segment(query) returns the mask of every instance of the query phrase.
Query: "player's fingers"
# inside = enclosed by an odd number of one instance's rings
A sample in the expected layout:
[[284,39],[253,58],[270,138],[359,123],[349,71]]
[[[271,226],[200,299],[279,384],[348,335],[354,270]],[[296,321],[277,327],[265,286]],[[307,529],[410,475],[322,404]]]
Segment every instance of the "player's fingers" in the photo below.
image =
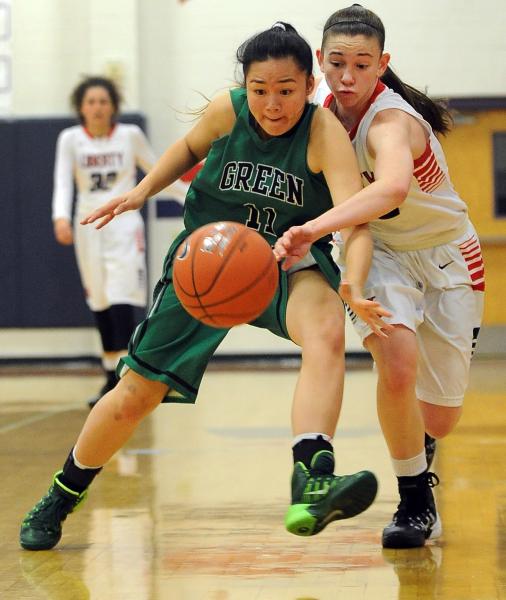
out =
[[282,264],[282,270],[286,271],[296,262],[296,258],[289,256],[287,256],[284,260]]
[[378,307],[376,309],[377,314],[383,317],[391,317],[392,315],[392,313],[380,305],[378,305]]
[[127,200],[123,201],[114,208],[113,213],[114,215],[118,215],[131,209],[130,205],[129,204]]
[[110,212],[108,208],[106,211],[105,206],[101,208],[97,209],[84,218],[80,221],[80,224],[85,225],[94,223],[94,222],[103,217]]
[[280,250],[276,247],[273,248],[273,253],[275,258],[277,262],[279,262],[283,259],[283,255]]
[[102,228],[106,225],[113,219],[115,215],[112,213],[108,213],[105,217],[101,219],[95,227],[98,230]]
[[282,239],[279,239],[275,244],[274,249],[274,253],[278,261],[287,255],[287,252],[283,244],[283,243]]
[[376,327],[373,330],[374,334],[378,336],[379,337],[388,338],[388,335],[382,328]]

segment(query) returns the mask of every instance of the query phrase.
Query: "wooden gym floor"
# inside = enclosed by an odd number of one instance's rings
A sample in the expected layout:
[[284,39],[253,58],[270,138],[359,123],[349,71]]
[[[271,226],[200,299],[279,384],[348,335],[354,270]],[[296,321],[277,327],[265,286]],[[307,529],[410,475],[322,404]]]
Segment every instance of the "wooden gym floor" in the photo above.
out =
[[99,376],[0,372],[0,502],[0,599],[5,600],[286,600],[493,600],[506,598],[506,360],[475,360],[464,416],[455,432],[438,445],[435,468],[442,481],[436,492],[444,529],[442,540],[417,550],[381,551],[380,533],[396,508],[395,482],[375,414],[375,374],[368,368],[348,372],[344,408],[335,444],[339,473],[371,468],[380,479],[380,492],[372,508],[356,518],[335,523],[313,538],[297,538],[283,529],[283,515],[288,501],[291,466],[289,411],[297,371],[288,369],[228,370],[212,368],[205,377],[197,406],[162,406],[141,426],[127,446],[117,454],[92,487],[88,502],[66,522],[62,541],[53,551],[29,552],[18,548],[18,526],[24,514],[47,489],[53,472],[60,467],[88,412],[84,401],[102,384]]

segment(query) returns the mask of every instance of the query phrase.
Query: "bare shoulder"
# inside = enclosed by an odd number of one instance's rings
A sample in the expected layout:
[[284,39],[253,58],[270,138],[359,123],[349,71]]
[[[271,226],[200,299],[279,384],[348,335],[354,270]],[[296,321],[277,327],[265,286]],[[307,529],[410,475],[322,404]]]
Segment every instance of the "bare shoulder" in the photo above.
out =
[[226,90],[213,97],[204,111],[203,118],[215,131],[218,137],[222,136],[231,131],[236,119],[235,113],[230,95],[230,91]]
[[371,128],[382,126],[393,126],[403,128],[422,127],[417,118],[405,111],[397,108],[390,108],[381,111],[376,114],[371,124]]
[[427,138],[427,132],[420,121],[414,116],[400,109],[386,109],[378,113],[374,118],[369,129],[367,138],[368,147],[374,156],[376,148],[384,142],[389,140],[394,143],[403,143],[409,145],[414,156],[417,156],[424,150]]
[[343,158],[346,152],[353,154],[352,146],[347,133],[345,129],[336,116],[329,110],[318,106],[315,112],[311,126],[311,130],[307,157],[310,168],[315,172],[319,172],[324,169],[329,160]]
[[331,110],[318,106],[315,112],[311,128],[311,139],[315,138],[319,138],[320,142],[322,142],[326,139],[334,139],[343,136],[347,138],[347,133],[343,126]]

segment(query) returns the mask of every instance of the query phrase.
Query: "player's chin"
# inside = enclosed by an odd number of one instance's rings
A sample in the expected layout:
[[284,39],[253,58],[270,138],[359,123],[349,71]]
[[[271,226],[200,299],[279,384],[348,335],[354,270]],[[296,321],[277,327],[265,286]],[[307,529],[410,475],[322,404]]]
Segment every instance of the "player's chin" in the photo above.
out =
[[265,120],[262,124],[262,128],[266,134],[273,137],[277,137],[282,135],[288,132],[291,127],[289,123],[287,123],[286,119],[278,119],[276,120]]

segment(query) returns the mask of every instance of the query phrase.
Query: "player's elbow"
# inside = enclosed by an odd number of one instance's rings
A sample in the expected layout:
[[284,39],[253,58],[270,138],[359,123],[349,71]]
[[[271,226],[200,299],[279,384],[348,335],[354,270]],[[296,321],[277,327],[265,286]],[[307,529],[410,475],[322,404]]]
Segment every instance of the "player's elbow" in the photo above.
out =
[[403,203],[407,196],[409,191],[409,182],[399,181],[401,180],[396,180],[388,182],[386,190],[386,195],[389,199],[391,204],[392,209],[399,207]]

